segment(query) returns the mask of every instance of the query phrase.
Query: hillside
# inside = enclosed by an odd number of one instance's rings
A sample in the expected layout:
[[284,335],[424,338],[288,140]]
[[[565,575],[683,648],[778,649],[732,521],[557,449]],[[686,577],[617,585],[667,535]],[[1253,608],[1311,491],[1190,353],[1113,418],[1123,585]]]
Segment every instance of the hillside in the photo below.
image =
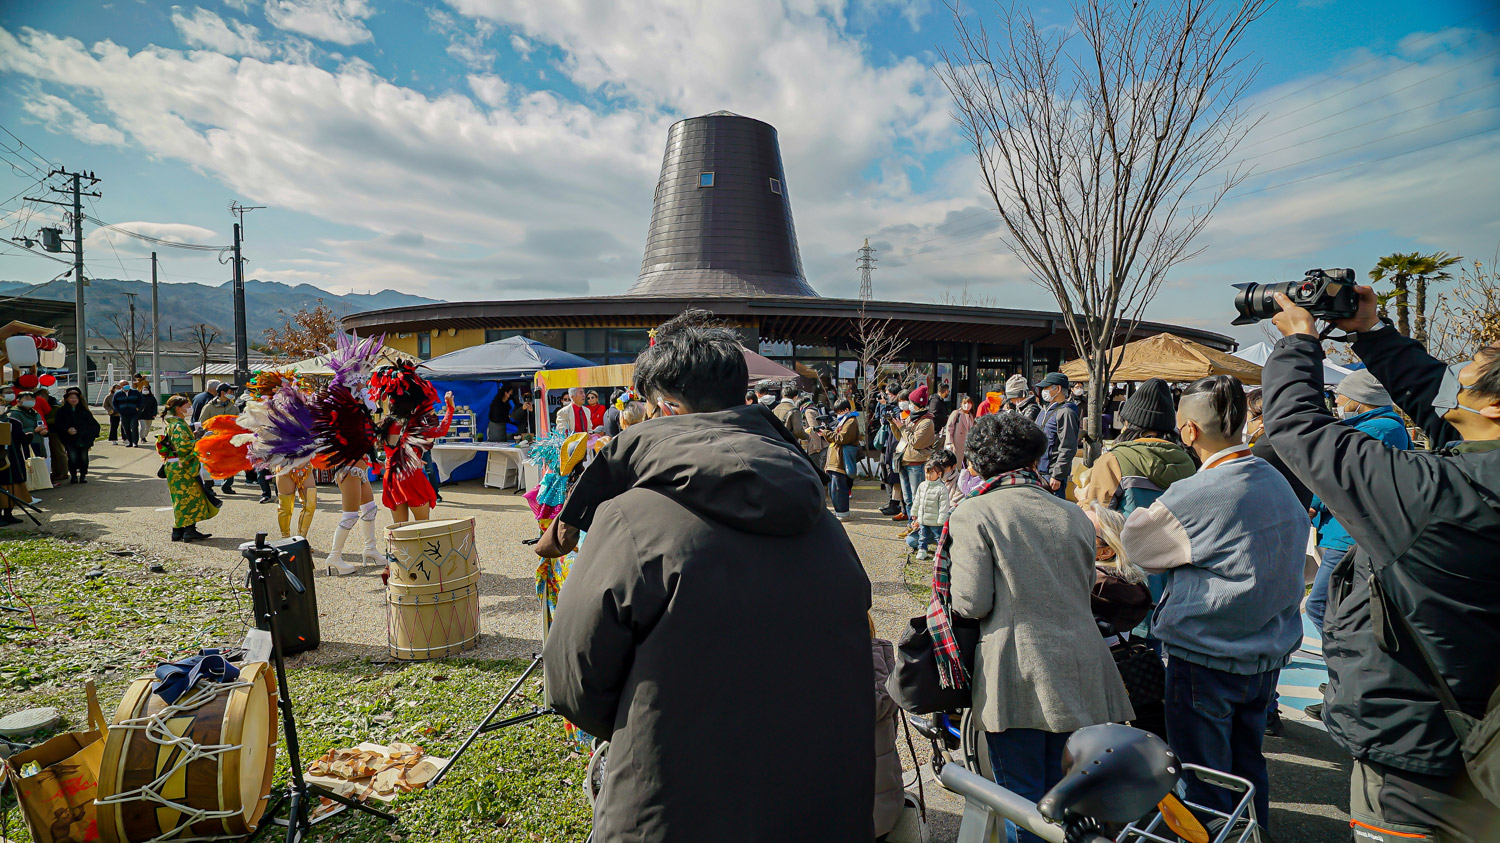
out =
[[[246,281],[246,313],[247,329],[252,342],[258,341],[266,329],[282,324],[277,315],[278,308],[290,312],[315,306],[320,298],[338,316],[360,311],[427,303],[437,300],[390,290],[369,294],[335,295],[308,284],[290,286],[280,282]],[[233,303],[230,283],[217,286],[194,283],[174,283],[159,285],[161,337],[183,339],[194,324],[205,323],[227,330],[233,326]],[[136,293],[137,319],[149,319],[150,282],[99,278],[92,278],[87,293],[89,332],[115,333],[109,316],[128,313],[128,294]],[[72,301],[74,297],[73,282],[60,280],[39,286],[15,281],[0,281],[0,296],[16,296],[25,293],[31,298]]]

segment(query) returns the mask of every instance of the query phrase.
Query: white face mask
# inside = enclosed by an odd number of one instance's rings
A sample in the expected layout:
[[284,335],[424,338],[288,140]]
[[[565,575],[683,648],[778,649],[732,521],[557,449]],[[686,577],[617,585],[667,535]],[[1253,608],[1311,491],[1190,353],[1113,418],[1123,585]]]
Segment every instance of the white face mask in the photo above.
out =
[[33,399],[26,399],[20,402],[23,408],[31,408],[35,407],[36,401]]
[[911,402],[907,401],[899,401],[899,408],[903,411],[909,411],[913,408]]

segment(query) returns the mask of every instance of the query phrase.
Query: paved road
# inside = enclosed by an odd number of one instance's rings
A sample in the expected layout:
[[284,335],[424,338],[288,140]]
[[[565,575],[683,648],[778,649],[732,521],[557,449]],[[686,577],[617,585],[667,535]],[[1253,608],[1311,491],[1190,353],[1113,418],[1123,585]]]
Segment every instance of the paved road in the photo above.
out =
[[[47,512],[44,530],[149,550],[164,558],[220,567],[228,575],[244,566],[235,549],[258,530],[275,533],[275,507],[257,503],[258,493],[242,486],[240,496],[228,498],[219,516],[200,527],[215,536],[207,542],[189,545],[170,543],[170,502],[164,482],[154,477],[160,462],[153,450],[100,443],[95,449],[90,483],[38,493]],[[537,533],[524,499],[507,491],[484,489],[475,482],[446,487],[435,517],[477,517],[476,541],[482,555],[481,602],[482,642],[472,655],[483,658],[525,657],[540,648],[540,620],[533,582],[537,559],[520,541]],[[1347,841],[1347,762],[1326,735],[1308,726],[1293,723],[1283,738],[1266,741],[1272,764],[1273,829],[1279,840],[1309,843]],[[358,656],[384,656],[386,639],[383,590],[377,569],[342,578],[319,575],[316,584],[324,646],[302,658],[322,662]],[[901,567],[907,557],[894,525],[874,511],[885,501],[878,488],[858,487],[848,531],[871,577],[874,595],[873,617],[880,635],[895,640],[910,617],[923,608],[902,583]],[[950,795],[928,787],[935,842],[955,840],[961,804]],[[314,548],[324,552],[338,517],[338,497],[333,487],[323,487],[311,532]],[[925,760],[928,752],[919,745],[917,754]],[[390,522],[382,511],[380,525]]]

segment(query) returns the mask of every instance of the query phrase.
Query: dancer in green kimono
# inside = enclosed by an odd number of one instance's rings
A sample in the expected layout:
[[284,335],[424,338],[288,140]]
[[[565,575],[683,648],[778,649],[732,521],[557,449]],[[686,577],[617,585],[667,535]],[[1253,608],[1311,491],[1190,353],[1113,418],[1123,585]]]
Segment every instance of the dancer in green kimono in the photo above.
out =
[[186,418],[191,411],[191,403],[187,397],[178,395],[167,400],[162,416],[166,423],[166,430],[157,443],[158,450],[165,462],[164,469],[173,504],[174,524],[170,540],[188,542],[206,539],[211,535],[197,530],[197,524],[216,515],[219,509],[207,497],[200,478],[200,460],[194,448],[195,438]]

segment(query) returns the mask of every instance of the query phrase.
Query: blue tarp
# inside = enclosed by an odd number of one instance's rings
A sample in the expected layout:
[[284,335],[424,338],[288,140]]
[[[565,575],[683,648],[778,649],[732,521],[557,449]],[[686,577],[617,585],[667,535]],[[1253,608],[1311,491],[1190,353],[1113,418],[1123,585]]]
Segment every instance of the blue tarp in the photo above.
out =
[[[440,397],[446,392],[452,392],[456,405],[469,407],[476,415],[476,438],[482,438],[487,426],[490,405],[498,395],[500,384],[495,382],[472,380],[441,380],[431,379]],[[475,458],[456,468],[447,482],[451,483],[479,479],[484,476],[486,461],[484,454],[477,454]]]

